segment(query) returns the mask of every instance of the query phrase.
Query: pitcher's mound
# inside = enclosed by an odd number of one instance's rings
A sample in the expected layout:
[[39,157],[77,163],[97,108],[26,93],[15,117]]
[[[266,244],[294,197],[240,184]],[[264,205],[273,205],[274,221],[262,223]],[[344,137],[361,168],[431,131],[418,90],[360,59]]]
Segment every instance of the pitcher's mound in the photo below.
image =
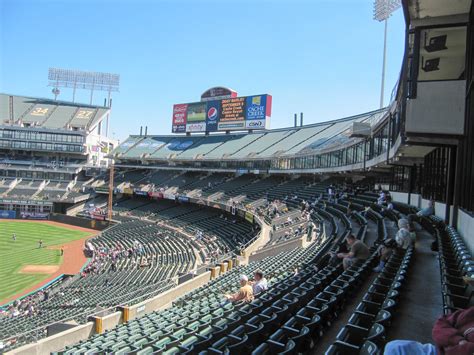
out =
[[46,274],[50,274],[55,272],[59,269],[59,265],[26,265],[21,268],[20,273],[31,273]]

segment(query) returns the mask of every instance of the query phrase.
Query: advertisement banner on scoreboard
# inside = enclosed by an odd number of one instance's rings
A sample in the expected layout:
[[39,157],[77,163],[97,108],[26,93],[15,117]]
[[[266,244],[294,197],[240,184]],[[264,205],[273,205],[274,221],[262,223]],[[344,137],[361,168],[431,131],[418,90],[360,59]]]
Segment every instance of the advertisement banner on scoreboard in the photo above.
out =
[[246,120],[245,123],[245,128],[250,130],[259,129],[264,129],[266,124],[266,120],[264,119],[255,120],[257,119],[251,119],[253,120]]
[[204,122],[199,122],[195,123],[188,123],[186,126],[186,132],[202,132],[206,131],[206,123]]
[[174,105],[173,110],[173,133],[209,132],[239,130],[258,130],[269,128],[269,118],[271,115],[271,107],[272,99],[271,95],[264,94],[244,97],[234,97],[191,103]]
[[205,131],[209,132],[213,132],[217,131],[218,127],[218,123],[220,119],[221,107],[221,101],[208,101],[207,104],[206,125]]
[[266,116],[266,95],[260,95],[258,96],[250,96],[246,98],[246,120],[265,120]]
[[219,122],[218,125],[218,129],[219,131],[234,130],[240,130],[245,129],[245,121],[229,121],[227,122]]
[[173,111],[172,132],[175,133],[183,133],[186,131],[187,115],[187,104],[177,104],[173,106]]
[[220,122],[233,121],[241,121],[245,120],[245,109],[246,97],[236,97],[238,98],[224,99],[221,102],[221,113]]

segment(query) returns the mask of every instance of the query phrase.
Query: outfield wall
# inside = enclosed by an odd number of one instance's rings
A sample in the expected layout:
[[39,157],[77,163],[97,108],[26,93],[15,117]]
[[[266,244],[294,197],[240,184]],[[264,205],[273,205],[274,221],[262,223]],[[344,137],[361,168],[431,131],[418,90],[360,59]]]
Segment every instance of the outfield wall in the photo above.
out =
[[61,223],[68,224],[80,227],[101,231],[109,227],[109,221],[102,221],[72,216],[64,215],[65,214],[50,213],[50,221],[55,221]]

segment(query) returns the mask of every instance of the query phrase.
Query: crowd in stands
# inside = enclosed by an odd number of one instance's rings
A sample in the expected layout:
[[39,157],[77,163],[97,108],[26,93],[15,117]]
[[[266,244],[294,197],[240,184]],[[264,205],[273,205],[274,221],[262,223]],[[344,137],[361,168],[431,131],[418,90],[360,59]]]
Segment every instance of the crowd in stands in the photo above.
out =
[[41,290],[36,292],[21,299],[18,299],[14,301],[7,306],[0,309],[0,324],[3,318],[13,318],[21,316],[28,317],[39,314],[40,312],[40,306],[41,302],[48,300],[49,294],[49,290]]
[[[81,273],[81,277],[85,277],[89,274],[98,274],[104,271],[104,266],[110,263],[109,271],[117,271],[117,265],[118,261],[128,258],[132,258],[137,255],[139,256],[143,256],[145,252],[144,245],[135,239],[132,246],[126,248],[117,243],[111,248],[104,246],[97,249],[90,245],[86,245],[85,252],[89,254],[92,250],[92,258],[88,264]],[[136,260],[131,260],[132,264],[134,264]],[[138,266],[144,266],[141,262]]]

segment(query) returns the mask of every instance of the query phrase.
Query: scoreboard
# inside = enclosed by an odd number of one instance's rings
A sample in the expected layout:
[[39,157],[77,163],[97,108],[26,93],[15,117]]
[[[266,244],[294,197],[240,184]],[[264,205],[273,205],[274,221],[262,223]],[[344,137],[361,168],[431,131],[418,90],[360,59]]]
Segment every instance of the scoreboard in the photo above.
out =
[[271,115],[272,96],[267,94],[258,95],[243,97],[233,97],[183,104],[177,104],[173,106],[172,129],[172,133],[197,132],[208,132],[238,130],[256,130],[269,128],[269,119]]

